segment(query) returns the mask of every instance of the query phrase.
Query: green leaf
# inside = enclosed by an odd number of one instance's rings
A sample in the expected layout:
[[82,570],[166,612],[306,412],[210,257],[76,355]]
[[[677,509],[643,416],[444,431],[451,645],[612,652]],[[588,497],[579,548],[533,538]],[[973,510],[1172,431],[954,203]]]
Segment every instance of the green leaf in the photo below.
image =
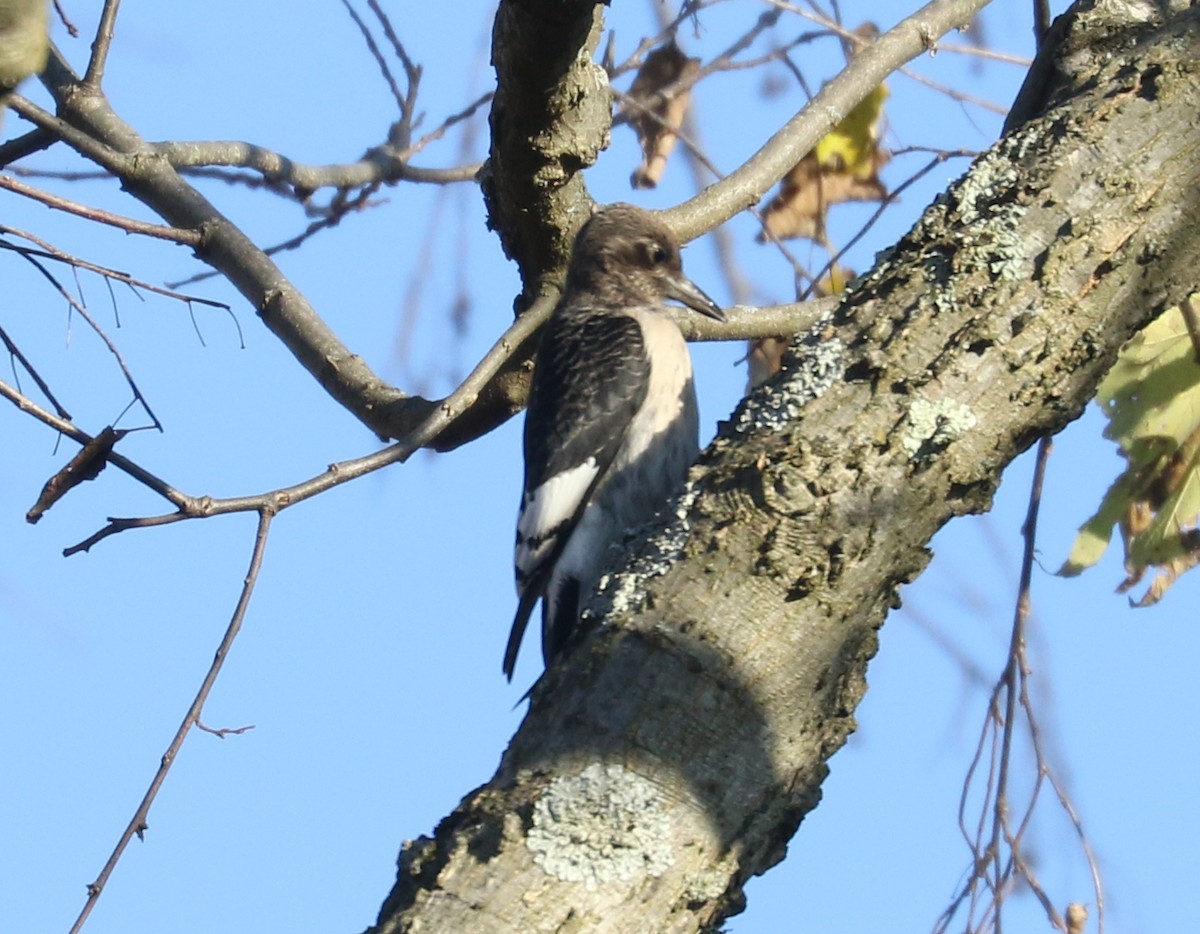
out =
[[1103,435],[1117,443],[1127,466],[1110,487],[1097,511],[1081,528],[1070,553],[1058,573],[1072,577],[1098,561],[1108,547],[1114,526],[1121,527],[1127,576],[1119,589],[1124,591],[1139,582],[1149,568],[1160,570],[1137,605],[1150,605],[1164,594],[1178,576],[1200,562],[1196,525],[1200,512],[1200,365],[1197,361],[1197,345],[1179,308],[1170,309],[1127,343],[1098,389],[1097,400],[1109,421]]

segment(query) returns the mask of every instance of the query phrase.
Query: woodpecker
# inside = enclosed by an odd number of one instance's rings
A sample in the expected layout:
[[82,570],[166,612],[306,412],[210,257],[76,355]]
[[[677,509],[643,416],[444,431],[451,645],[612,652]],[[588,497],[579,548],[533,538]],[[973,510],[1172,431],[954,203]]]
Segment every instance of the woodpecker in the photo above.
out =
[[516,531],[515,568],[519,600],[502,667],[510,681],[527,622],[537,601],[542,599],[542,648],[547,665],[564,646],[575,628],[582,605],[597,586],[608,545],[651,517],[683,482],[698,452],[698,415],[689,354],[681,332],[663,303],[671,298],[712,319],[725,320],[720,307],[682,273],[679,244],[670,230],[650,213],[628,204],[615,204],[597,212],[584,224],[575,241],[564,291],[545,328],[536,358],[524,429],[525,481]]

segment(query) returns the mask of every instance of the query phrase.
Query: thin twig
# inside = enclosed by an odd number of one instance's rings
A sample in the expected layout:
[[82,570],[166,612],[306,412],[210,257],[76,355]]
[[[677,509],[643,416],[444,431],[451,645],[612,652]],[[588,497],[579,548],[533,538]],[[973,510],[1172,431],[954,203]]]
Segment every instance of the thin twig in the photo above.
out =
[[20,363],[47,399],[54,407],[59,417],[66,420],[70,420],[71,416],[59,402],[50,389],[48,385],[11,339],[4,329],[0,326],[0,340],[16,362]]
[[78,28],[74,23],[67,15],[60,0],[53,0],[53,5],[56,12],[71,38],[77,38],[79,34]]
[[907,77],[935,91],[962,103],[970,104],[1003,116],[1008,114],[1008,107],[993,102],[962,91],[934,80],[908,67],[902,67],[897,70]]
[[1029,57],[1002,52],[976,45],[967,45],[940,41],[937,46],[938,52],[945,52],[966,55],[1013,65],[1023,68],[1027,68],[1031,65],[1033,60]]
[[334,464],[322,473],[302,482],[266,493],[225,499],[181,496],[178,512],[143,518],[109,518],[109,524],[80,543],[65,550],[67,556],[84,551],[111,535],[129,529],[165,525],[184,520],[239,512],[268,510],[275,513],[336,486],[394,463],[405,461],[416,451],[433,441],[450,423],[472,405],[487,382],[503,365],[516,347],[532,334],[550,314],[554,303],[546,298],[530,308],[514,322],[502,339],[495,344],[454,392],[436,405],[419,425],[404,438],[381,450],[366,456]]
[[400,60],[405,70],[407,79],[409,83],[408,93],[401,103],[402,110],[409,116],[409,122],[412,126],[415,109],[415,99],[422,72],[421,66],[417,65],[412,61],[394,29],[390,19],[376,0],[368,0],[368,5],[380,23],[386,37],[389,41],[395,54]]
[[[331,209],[327,215],[307,225],[303,231],[284,241],[261,249],[265,255],[272,256],[299,248],[318,233],[338,226],[345,217],[352,213],[360,212],[371,206],[371,197],[376,193],[378,186],[373,184],[359,191],[351,198],[344,198],[345,191],[339,191],[333,202],[338,206]],[[169,287],[177,287],[195,284],[223,274],[216,269],[207,269],[181,279],[168,282]]]
[[[439,126],[424,135],[414,142],[410,143],[403,155],[405,159],[421,151],[430,143],[440,138],[453,126],[475,115],[479,108],[490,103],[494,96],[494,90],[485,93],[461,110],[445,118]],[[482,163],[464,163],[461,170],[465,173],[470,170],[470,175],[459,180],[471,180],[478,173],[478,169],[482,167]]]
[[[988,848],[993,869],[992,888],[997,898],[994,926],[996,934],[1001,934],[1001,915],[1000,906],[1006,882],[1006,873],[1001,861],[1001,838],[1009,823],[1009,770],[1012,759],[1012,744],[1015,726],[1021,661],[1025,647],[1025,629],[1030,607],[1030,579],[1033,563],[1036,527],[1046,460],[1050,449],[1050,438],[1043,438],[1039,446],[1028,511],[1022,530],[1025,546],[1007,664],[998,686],[1002,688],[1004,708],[1001,723],[1001,753],[993,808],[992,833]],[[1017,850],[1018,844],[1015,838],[1010,841],[1010,852]]]
[[[628,122],[630,105],[653,117],[655,112],[662,104],[691,89],[702,80],[715,73],[756,66],[785,57],[788,49],[816,38],[821,34],[806,34],[787,46],[773,51],[757,59],[746,62],[736,62],[736,56],[753,44],[759,34],[775,24],[782,11],[772,10],[761,15],[756,23],[740,37],[706,64],[657,89],[653,94],[640,101],[635,101],[627,95],[617,93],[627,108],[613,119],[613,126]],[[639,49],[625,64],[610,71],[610,78],[615,77],[640,61],[644,51],[639,45]],[[672,25],[662,22],[662,35],[672,35]],[[666,16],[665,8],[655,6],[661,22]],[[642,44],[648,46],[649,39]]]
[[941,34],[967,21],[990,0],[933,0],[864,48],[843,71],[829,81],[802,110],[790,119],[752,156],[737,169],[696,196],[664,213],[664,219],[685,242],[720,224],[763,197],[769,189],[896,68],[935,45]]
[[37,245],[41,249],[33,250],[0,240],[0,249],[7,249],[61,262],[96,273],[107,279],[124,283],[135,290],[140,289],[190,304],[194,303],[233,312],[227,303],[179,292],[138,279],[129,274],[90,262],[61,250],[34,234],[20,229],[0,224],[0,233],[19,237]]
[[[84,446],[90,443],[94,437],[73,423],[46,410],[14,388],[0,380],[0,398],[5,398],[22,411]],[[156,476],[122,455],[113,452],[108,458],[109,462],[173,504],[181,507],[191,499]]]
[[[342,0],[343,5],[360,32],[371,54],[379,68],[401,112],[403,122],[411,124],[411,111],[408,106],[409,101],[401,90],[387,62],[377,44],[369,28],[348,0]],[[413,90],[412,74],[409,70],[410,91]]]
[[107,59],[114,33],[114,28],[120,0],[106,0],[100,19],[92,46],[92,54],[82,82],[91,89],[98,89],[102,81]]
[[125,231],[196,247],[203,241],[200,233],[190,230],[148,223],[81,204],[21,183],[6,175],[0,175],[0,188],[19,194],[58,210],[65,211],[85,219],[116,227]]
[[[1076,832],[1090,872],[1099,913],[1101,933],[1104,929],[1103,892],[1098,866],[1076,810],[1050,766],[1042,743],[1041,732],[1029,692],[1030,670],[1027,658],[1026,634],[1031,610],[1031,582],[1036,553],[1036,529],[1046,465],[1052,445],[1049,438],[1043,438],[1039,445],[1026,520],[1022,529],[1024,544],[1019,585],[1006,667],[991,691],[985,721],[976,751],[966,776],[960,800],[959,825],[971,849],[972,861],[965,883],[935,924],[934,932],[946,932],[955,913],[967,903],[966,931],[1002,932],[1003,905],[1020,880],[1040,902],[1050,924],[1063,932],[1069,927],[1040,882],[1024,852],[1023,841],[1033,819],[1043,783],[1049,783]],[[1023,716],[1033,747],[1035,777],[1020,820],[1014,826],[1011,784],[1018,713]],[[966,826],[967,799],[982,761],[982,750],[991,740],[992,755],[977,828],[971,833]],[[980,909],[980,894],[988,893],[989,899]]]
[[78,934],[89,916],[122,854],[135,835],[141,839],[146,829],[149,810],[192,726],[196,724],[222,666],[242,625],[260,571],[273,513],[264,509],[260,514],[248,572],[236,607],[229,625],[218,647],[210,667],[197,693],[165,753],[148,789],[100,874],[88,887],[88,897],[69,934]]
[[961,149],[950,151],[938,151],[932,160],[895,188],[890,190],[879,206],[856,233],[833,254],[821,270],[812,277],[810,287],[799,297],[803,299],[808,298],[827,275],[831,275],[834,268],[841,260],[866,234],[883,215],[888,208],[896,203],[903,192],[934,169],[952,158],[972,158],[978,154],[974,151]]
[[[1067,815],[1076,833],[1081,847],[1084,852],[1093,888],[1097,910],[1098,934],[1105,934],[1106,924],[1106,914],[1104,890],[1098,862],[1077,810],[1053,770],[1046,768],[1038,772],[1050,785],[1056,796],[1060,806]],[[1037,762],[1047,762],[1042,745],[1041,730],[1031,711],[1027,711],[1029,717],[1031,738]],[[1023,703],[1027,703],[1028,699],[1024,698]]]
[[77,300],[37,258],[26,253],[21,256],[42,274],[59,292],[67,301],[72,309],[82,317],[99,337],[116,360],[134,397],[141,405],[156,427],[162,432],[162,425],[135,381],[119,349],[86,309],[81,301]]

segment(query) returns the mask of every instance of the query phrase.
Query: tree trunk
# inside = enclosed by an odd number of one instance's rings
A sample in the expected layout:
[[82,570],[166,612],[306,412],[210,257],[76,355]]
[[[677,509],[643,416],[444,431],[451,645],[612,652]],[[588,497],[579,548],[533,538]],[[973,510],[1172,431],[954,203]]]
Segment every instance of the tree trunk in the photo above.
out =
[[1005,465],[1036,440],[1078,417],[1124,339],[1195,289],[1200,257],[1200,11],[1174,12],[1167,21],[1137,21],[1132,3],[1113,14],[1100,2],[1076,4],[1018,99],[1021,118],[863,279],[831,316],[795,340],[784,372],[745,400],[693,471],[691,487],[661,525],[638,539],[593,606],[597,625],[537,684],[528,714],[491,782],[471,793],[430,837],[407,843],[375,931],[693,931],[710,929],[741,908],[745,880],[779,861],[804,815],[817,804],[828,760],[850,733],[884,614],[928,560],[927,542],[949,518],[986,509]]

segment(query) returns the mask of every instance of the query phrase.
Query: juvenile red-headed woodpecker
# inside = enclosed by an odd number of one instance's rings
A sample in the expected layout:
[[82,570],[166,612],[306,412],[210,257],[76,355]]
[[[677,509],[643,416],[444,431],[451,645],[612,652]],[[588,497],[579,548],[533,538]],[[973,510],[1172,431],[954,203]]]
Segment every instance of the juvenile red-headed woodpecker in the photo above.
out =
[[575,243],[562,296],[546,326],[536,358],[524,430],[525,480],[516,532],[515,565],[519,601],[502,666],[510,681],[522,637],[535,604],[542,599],[542,652],[547,665],[570,638],[583,605],[597,587],[609,545],[653,516],[682,484],[698,450],[698,415],[689,353],[679,328],[668,315],[664,302],[671,298],[715,320],[725,320],[720,307],[682,273],[679,244],[670,230],[652,214],[625,203],[599,210],[581,229]]

